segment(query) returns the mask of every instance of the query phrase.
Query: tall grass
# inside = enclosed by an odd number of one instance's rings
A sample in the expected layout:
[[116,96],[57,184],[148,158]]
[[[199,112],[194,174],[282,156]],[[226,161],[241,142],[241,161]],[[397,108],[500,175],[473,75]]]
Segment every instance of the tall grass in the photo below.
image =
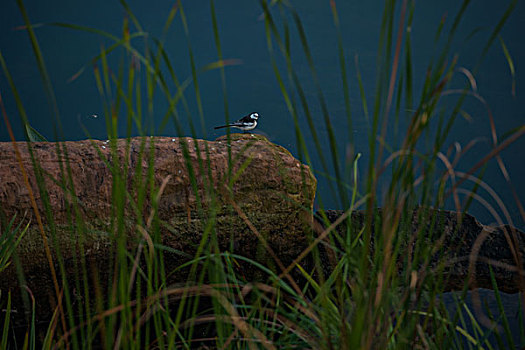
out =
[[[487,339],[493,331],[500,346],[515,346],[504,315],[501,333],[480,326],[465,302],[465,292],[457,298],[457,310],[465,310],[471,319],[467,323],[461,311],[450,316],[438,299],[446,282],[445,264],[435,265],[431,259],[441,252],[443,239],[438,212],[427,208],[443,208],[451,198],[458,211],[465,212],[472,200],[481,200],[478,191],[491,188],[473,175],[493,158],[498,158],[501,151],[525,133],[525,126],[511,131],[502,143],[495,139],[493,149],[465,174],[454,170],[464,152],[446,153],[446,142],[466,96],[473,93],[471,85],[457,91],[455,106],[445,109],[439,101],[452,91],[451,82],[459,67],[450,47],[470,1],[464,1],[446,33],[443,21],[436,31],[436,45],[446,42],[428,65],[422,91],[414,91],[410,26],[413,22],[415,2],[386,0],[378,39],[377,82],[372,105],[364,90],[357,57],[350,60],[343,44],[339,15],[335,1],[330,1],[335,29],[348,134],[344,140],[337,139],[318,73],[301,18],[295,9],[283,1],[260,1],[273,72],[295,127],[298,157],[319,175],[329,177],[329,195],[337,197],[344,213],[332,224],[322,207],[327,195],[318,192],[319,216],[325,228],[313,227],[308,248],[288,266],[283,266],[277,256],[272,267],[219,248],[216,225],[219,196],[209,169],[209,149],[199,150],[197,169],[190,159],[188,144],[181,142],[193,192],[199,196],[198,183],[203,183],[206,199],[198,197],[198,216],[202,223],[201,240],[194,255],[174,272],[166,270],[166,256],[177,252],[162,243],[161,231],[173,229],[157,215],[158,204],[169,177],[160,186],[154,182],[153,149],[145,137],[140,148],[140,158],[149,160],[147,171],[138,171],[117,155],[119,137],[125,137],[126,154],[130,153],[130,138],[135,130],[144,137],[158,130],[152,122],[158,95],[168,103],[159,129],[171,122],[181,137],[186,123],[195,140],[199,125],[206,136],[199,80],[202,71],[220,70],[225,116],[229,120],[226,67],[239,62],[223,58],[219,25],[213,0],[209,2],[218,61],[197,68],[182,2],[178,1],[169,11],[161,38],[151,38],[125,1],[120,0],[126,14],[121,35],[67,23],[45,24],[68,29],[95,33],[111,42],[74,76],[92,70],[104,106],[107,134],[112,155],[110,162],[100,153],[113,176],[112,215],[105,232],[112,243],[108,258],[111,268],[104,276],[89,276],[95,269],[85,257],[85,237],[93,233],[90,224],[83,219],[73,184],[67,148],[62,142],[55,145],[63,164],[59,180],[69,202],[67,233],[78,240],[73,263],[79,278],[67,280],[67,267],[55,235],[59,229],[54,220],[41,167],[28,142],[44,210],[42,214],[34,204],[36,218],[45,217],[46,228],[38,218],[40,233],[56,254],[46,254],[53,277],[56,309],[44,326],[35,324],[35,300],[28,290],[32,313],[25,329],[11,329],[11,295],[0,294],[4,314],[1,346],[13,348],[191,348],[199,345],[222,348],[392,349],[397,348],[495,348]],[[183,23],[192,75],[184,80],[177,76],[163,42],[174,20]],[[41,25],[31,24],[22,1],[18,2],[54,115],[58,135],[61,129],[56,100],[34,29]],[[362,109],[371,123],[365,181],[361,182],[357,170],[362,159],[352,136],[353,117]],[[298,38],[316,90],[316,101],[309,100],[293,62],[290,41]],[[0,272],[26,231],[11,218],[0,240]],[[38,141],[38,134],[29,126],[20,95],[0,52],[0,59],[29,141]],[[488,40],[483,57],[517,4],[511,2]],[[393,124],[399,129],[406,110],[407,127],[396,132],[402,138],[397,145],[386,143]],[[312,112],[314,104],[320,108],[328,139],[323,140]],[[258,271],[259,281],[247,281],[238,271],[239,264]],[[168,286],[168,275],[187,270],[187,282]],[[233,173],[234,154],[228,153],[230,171],[224,183],[230,187],[239,174]],[[199,115],[192,115],[186,96],[192,86]],[[350,88],[359,88],[361,108],[351,105]],[[259,233],[233,202],[231,211],[243,218],[254,235]],[[461,183],[472,180],[474,186],[460,202]],[[109,56],[122,53],[118,69],[111,69]],[[413,215],[428,226],[412,231]],[[513,73],[515,68],[504,42],[500,42]],[[270,256],[274,253],[261,236],[261,246]],[[339,145],[342,141],[351,145],[344,157]],[[351,213],[363,209],[362,224]],[[357,81],[349,81],[349,70],[356,70]],[[3,110],[5,126],[10,130],[8,111]],[[132,173],[133,193],[125,186]],[[304,134],[302,118],[306,118],[309,135]],[[189,118],[183,121],[178,111],[181,107]],[[127,206],[131,206],[133,218],[125,216]],[[321,159],[317,170],[312,158]],[[387,178],[386,191],[379,190]],[[312,147],[304,140],[311,135]],[[467,324],[474,324],[474,330],[469,332]],[[125,136],[119,133],[124,122]],[[520,256],[515,263],[523,267]],[[79,294],[84,302],[75,302]]]

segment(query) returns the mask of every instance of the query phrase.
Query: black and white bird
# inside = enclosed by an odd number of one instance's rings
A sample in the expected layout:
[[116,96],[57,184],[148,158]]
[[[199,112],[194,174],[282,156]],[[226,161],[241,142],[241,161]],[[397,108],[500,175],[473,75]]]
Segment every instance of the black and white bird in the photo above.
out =
[[225,128],[228,127],[232,127],[240,129],[244,131],[249,131],[254,129],[257,125],[257,121],[259,117],[259,113],[254,112],[236,121],[227,125],[224,125],[215,127],[215,129]]

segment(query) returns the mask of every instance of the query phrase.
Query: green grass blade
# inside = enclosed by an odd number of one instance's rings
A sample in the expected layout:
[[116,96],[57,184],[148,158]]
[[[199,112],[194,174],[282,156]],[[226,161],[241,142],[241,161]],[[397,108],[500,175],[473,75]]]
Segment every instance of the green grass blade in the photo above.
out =
[[25,125],[27,136],[28,134],[28,141],[33,142],[48,142],[48,140],[41,134],[29,124],[27,124]]
[[491,281],[494,291],[494,297],[495,295],[497,305],[502,319],[503,327],[506,337],[507,343],[510,348],[516,348],[510,329],[510,327],[507,316],[504,309],[499,290],[493,270],[489,264],[489,269],[490,273]]
[[498,35],[498,38],[500,42],[502,49],[508,64],[511,75],[512,82],[511,91],[512,96],[516,97],[516,83],[515,70],[513,60],[506,45],[505,44],[501,36],[502,35]]
[[52,115],[55,119],[55,127],[59,127],[59,130],[61,130],[58,105],[57,104],[55,95],[51,81],[44,60],[37,38],[22,0],[17,0],[17,3],[23,18],[30,41],[40,74],[42,78],[44,86],[44,90],[49,101],[51,107]]
[[[327,129],[330,149],[335,176],[339,180],[343,180],[341,173],[341,167],[339,159],[337,143],[333,127],[331,122],[327,105],[324,96],[322,92],[313,60],[306,37],[306,34],[301,20],[296,12],[292,10],[292,14],[300,37],[303,50],[308,62],[317,91],[319,102],[320,103],[326,129]],[[348,194],[341,186],[339,189],[339,196],[343,209],[348,208]]]
[[7,349],[8,336],[10,319],[11,313],[11,294],[12,293],[8,292],[7,297],[7,303],[5,307],[5,313],[4,322],[1,341],[0,344],[0,348],[5,349]]
[[[513,12],[518,2],[517,0],[512,0],[507,7],[504,13],[500,18],[497,24],[493,30],[483,49],[479,58],[480,63],[492,45],[494,40],[498,37],[504,25],[507,21],[510,16]],[[476,71],[476,69],[473,70]]]

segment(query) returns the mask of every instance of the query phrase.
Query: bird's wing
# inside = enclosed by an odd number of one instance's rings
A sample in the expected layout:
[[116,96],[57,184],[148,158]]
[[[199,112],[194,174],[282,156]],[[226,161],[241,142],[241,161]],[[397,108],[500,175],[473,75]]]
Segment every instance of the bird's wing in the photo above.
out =
[[246,116],[238,120],[237,122],[242,123],[249,124],[253,123],[254,119],[250,117],[250,115]]

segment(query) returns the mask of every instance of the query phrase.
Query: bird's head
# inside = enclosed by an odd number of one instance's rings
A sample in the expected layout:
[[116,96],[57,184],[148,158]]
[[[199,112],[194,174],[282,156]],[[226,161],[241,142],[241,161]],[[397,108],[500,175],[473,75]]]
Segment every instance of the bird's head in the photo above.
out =
[[254,120],[257,120],[259,118],[259,114],[255,112],[254,112],[250,114],[250,118]]

